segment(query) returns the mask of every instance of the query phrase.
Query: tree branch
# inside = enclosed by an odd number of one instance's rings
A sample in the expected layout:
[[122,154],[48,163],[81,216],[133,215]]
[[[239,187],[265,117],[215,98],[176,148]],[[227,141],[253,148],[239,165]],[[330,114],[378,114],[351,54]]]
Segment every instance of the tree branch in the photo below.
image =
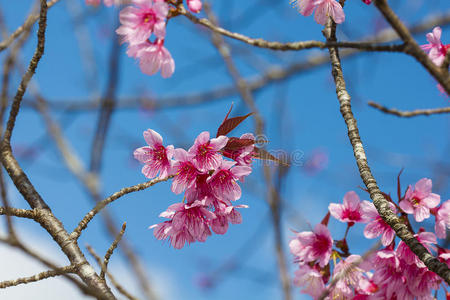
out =
[[[347,91],[339,56],[339,50],[335,47],[330,47],[329,50],[332,69],[332,73],[336,86],[336,92],[340,106],[340,111],[345,121],[348,131],[348,136],[350,140],[360,175],[378,212],[385,222],[395,231],[397,236],[405,242],[411,250],[414,253],[424,262],[428,269],[436,273],[448,283],[450,283],[450,270],[446,264],[441,262],[429,253],[427,249],[417,240],[407,227],[389,207],[389,202],[385,199],[378,186],[368,164],[364,148],[359,133],[356,120],[352,112],[351,105],[351,97]],[[324,30],[324,35],[328,41],[336,41],[336,24],[329,19]]]
[[395,115],[395,116],[408,118],[418,116],[428,116],[436,114],[443,114],[450,113],[450,107],[437,108],[433,109],[419,109],[411,111],[401,111],[394,108],[388,108],[378,103],[369,100],[368,105],[385,113]]
[[0,282],[0,289],[3,289],[8,287],[15,286],[22,284],[28,284],[26,283],[36,282],[45,279],[61,275],[75,272],[75,266],[70,265],[65,267],[59,268],[54,270],[50,270],[39,273],[32,276],[19,278],[12,280],[4,281]]
[[126,223],[127,222],[123,223],[121,230],[115,239],[110,247],[107,251],[105,255],[101,269],[100,278],[105,279],[105,275],[110,258],[112,255],[117,246],[125,232],[126,228]]

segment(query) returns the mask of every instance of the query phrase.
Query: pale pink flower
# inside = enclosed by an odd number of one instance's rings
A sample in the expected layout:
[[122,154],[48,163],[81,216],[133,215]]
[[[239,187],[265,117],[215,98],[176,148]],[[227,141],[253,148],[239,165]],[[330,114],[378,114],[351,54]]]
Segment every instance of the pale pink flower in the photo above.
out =
[[175,68],[175,63],[170,53],[164,46],[164,40],[156,40],[154,43],[146,42],[142,48],[136,54],[139,59],[139,64],[140,68],[143,73],[148,75],[152,75],[161,70],[161,77],[166,78],[171,77],[174,72]]
[[366,218],[363,213],[359,196],[353,191],[349,191],[344,195],[343,204],[330,203],[328,208],[331,215],[339,221],[348,223],[351,227],[355,222],[366,223]]
[[187,0],[187,4],[190,11],[194,13],[198,13],[200,12],[202,8],[202,4],[201,0]]
[[145,140],[149,146],[140,147],[134,151],[134,157],[141,162],[145,164],[142,169],[142,173],[148,178],[153,178],[160,172],[159,176],[162,178],[166,177],[172,174],[173,166],[172,168],[173,163],[171,159],[173,155],[174,147],[171,145],[164,147],[162,144],[163,139],[157,132],[151,129],[149,129],[143,133]]
[[301,293],[307,294],[311,296],[315,299],[320,298],[325,289],[324,280],[320,271],[315,268],[312,268],[307,264],[303,265],[300,265],[298,270],[295,272],[294,285],[301,287],[305,287],[301,291]]
[[447,50],[450,46],[450,45],[444,45],[441,41],[441,37],[442,29],[439,27],[435,27],[432,32],[427,34],[426,36],[429,43],[421,46],[422,49],[428,52],[428,56],[433,62],[435,64],[438,66],[442,65],[442,64],[445,59],[446,54]]
[[296,256],[298,260],[301,264],[318,260],[321,267],[323,267],[328,264],[332,251],[333,240],[330,233],[328,229],[325,225],[319,223],[315,227],[313,232],[301,232],[296,234],[296,238],[292,239],[289,244],[290,250],[292,254]]
[[[408,264],[414,264],[421,268],[425,268],[425,264],[417,257],[403,241],[401,241],[398,246],[396,250],[398,254],[402,259],[402,260]],[[421,244],[430,251],[430,244],[437,244],[437,240],[435,234],[430,232],[420,232],[414,235]]]
[[421,222],[425,219],[429,218],[430,214],[430,208],[434,208],[439,204],[440,200],[440,196],[437,194],[431,193],[432,187],[432,181],[427,178],[423,178],[416,183],[414,189],[412,189],[411,184],[407,189],[404,200],[400,201],[399,205],[401,209],[405,212],[409,214],[414,214],[415,219],[417,222]]
[[192,157],[188,152],[181,148],[174,149],[174,154],[173,156],[175,160],[174,166],[173,164],[175,176],[172,182],[171,190],[176,194],[180,194],[182,192],[187,188],[191,187],[195,182],[197,177],[200,173],[191,161]]
[[207,181],[211,188],[213,194],[219,199],[226,201],[233,201],[238,200],[241,196],[241,189],[239,185],[236,181],[241,177],[249,175],[252,171],[251,167],[245,166],[233,166],[237,163],[235,162],[223,160],[211,176]]
[[240,213],[236,208],[248,208],[248,205],[229,206],[222,202],[216,202],[215,209],[214,213],[216,217],[211,222],[211,229],[217,234],[225,234],[229,226],[229,223],[234,224],[238,224],[242,223],[242,217]]
[[122,25],[116,30],[116,33],[122,36],[121,41],[129,43],[131,45],[141,44],[148,40],[153,32],[158,39],[163,39],[165,36],[165,21],[169,9],[168,4],[163,1],[154,2],[153,0],[136,0],[132,2],[138,6],[126,6],[120,13],[120,21]]
[[450,199],[446,201],[437,209],[435,217],[436,217],[435,224],[435,230],[437,237],[441,239],[445,239],[446,237],[446,229],[450,227]]
[[333,274],[333,279],[339,278],[334,286],[330,291],[330,295],[331,299],[350,299],[354,293],[354,289],[358,286],[359,282],[363,276],[363,269],[353,264],[359,264],[361,260],[361,256],[357,255],[351,255],[344,260],[341,260],[335,267]]
[[[361,204],[362,209],[364,214],[368,220],[368,224],[366,226],[364,230],[364,236],[369,239],[372,239],[382,235],[381,240],[383,245],[387,246],[394,240],[395,236],[395,232],[381,217],[375,207],[373,203],[365,200]],[[389,205],[393,212],[396,213],[395,205],[389,202]]]
[[222,161],[222,156],[219,152],[226,144],[229,139],[225,136],[221,136],[214,138],[210,140],[210,136],[209,132],[205,131],[200,133],[196,139],[193,146],[189,149],[189,153],[193,154],[193,163],[199,170],[204,171],[208,171],[216,169],[220,165]]
[[307,16],[311,15],[315,8],[316,9],[314,17],[317,23],[324,25],[330,16],[334,21],[336,23],[342,23],[345,19],[345,15],[341,5],[335,0],[297,0],[296,4],[299,11],[302,15]]

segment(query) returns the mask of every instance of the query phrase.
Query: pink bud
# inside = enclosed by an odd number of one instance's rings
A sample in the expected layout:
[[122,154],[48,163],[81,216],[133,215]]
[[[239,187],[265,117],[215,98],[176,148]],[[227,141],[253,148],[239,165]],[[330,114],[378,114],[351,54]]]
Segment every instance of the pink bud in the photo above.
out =
[[198,13],[200,12],[202,8],[202,4],[201,0],[187,0],[188,7],[190,11],[194,13]]

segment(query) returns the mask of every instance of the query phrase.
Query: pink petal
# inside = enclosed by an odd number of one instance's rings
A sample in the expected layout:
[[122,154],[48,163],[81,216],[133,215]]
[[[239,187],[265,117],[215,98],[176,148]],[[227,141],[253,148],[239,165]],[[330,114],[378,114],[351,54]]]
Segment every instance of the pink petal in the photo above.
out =
[[344,22],[345,20],[345,15],[342,7],[339,3],[339,2],[332,0],[330,0],[331,7],[330,8],[330,14],[333,19],[335,23],[339,24]]
[[421,178],[415,185],[415,190],[418,191],[424,195],[429,195],[427,194],[431,193],[432,187],[432,182],[430,179],[426,178]]
[[342,219],[343,209],[343,205],[334,203],[330,203],[328,208],[331,215],[336,219],[341,221]]
[[239,177],[245,176],[249,175],[252,171],[252,168],[247,166],[237,166],[232,168],[231,167],[231,172],[232,172],[234,176]]
[[222,149],[226,145],[228,141],[228,137],[224,136],[219,136],[219,137],[211,139],[210,147],[211,146],[212,146],[214,150],[218,151],[218,150]]
[[345,194],[343,202],[345,207],[346,207],[353,211],[357,210],[360,204],[360,199],[358,195],[353,191],[350,191]]
[[388,246],[394,240],[395,236],[395,231],[391,229],[391,230],[388,229],[383,232],[381,240],[383,245],[384,246]]
[[430,214],[429,210],[427,207],[423,206],[420,206],[415,209],[414,214],[415,219],[417,222],[421,222],[425,219],[429,218]]
[[151,129],[146,130],[143,135],[145,140],[149,146],[153,146],[162,145],[162,142],[163,140],[160,134],[155,131]]
[[433,208],[437,206],[440,202],[440,195],[432,193],[430,193],[429,196],[424,199],[421,200],[421,203],[425,204],[428,208]]
[[414,213],[414,209],[410,202],[411,201],[405,200],[401,200],[403,201],[400,201],[399,205],[402,210],[407,213],[410,214]]

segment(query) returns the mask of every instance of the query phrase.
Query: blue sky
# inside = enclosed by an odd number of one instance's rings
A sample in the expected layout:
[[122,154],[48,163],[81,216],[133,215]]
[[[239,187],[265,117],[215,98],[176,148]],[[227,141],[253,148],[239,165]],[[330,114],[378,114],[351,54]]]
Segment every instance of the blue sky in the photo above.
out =
[[[242,186],[243,195],[238,204],[247,204],[251,207],[242,211],[243,224],[231,226],[226,236],[213,235],[204,243],[195,243],[178,251],[155,239],[147,226],[160,222],[159,213],[182,198],[171,193],[169,183],[162,183],[144,191],[127,195],[110,206],[117,223],[128,222],[126,236],[138,251],[158,291],[170,299],[275,299],[281,297],[273,240],[273,234],[261,166],[256,163],[254,172]],[[347,191],[355,189],[363,200],[370,197],[357,186],[362,186],[337,100],[329,66],[325,64],[306,72],[295,74],[284,81],[271,84],[254,94],[256,103],[266,122],[267,150],[297,151],[304,154],[298,165],[291,167],[282,187],[282,195],[285,205],[282,224],[287,258],[292,276],[295,269],[293,258],[286,249],[291,233],[290,229],[305,230],[322,219],[330,202],[340,202]],[[444,115],[406,119],[386,115],[368,107],[367,102],[372,100],[387,106],[407,110],[448,106],[448,100],[440,95],[431,76],[411,57],[394,53],[368,53],[343,61],[344,73],[370,166],[382,190],[394,193],[397,173],[404,167],[402,178],[403,188],[424,177],[440,183],[435,191],[445,200],[450,197],[448,179],[450,171],[449,148],[449,117]],[[93,101],[92,95],[104,94],[107,81],[108,61],[114,30],[117,26],[118,9],[101,7],[97,9],[86,7],[81,0],[68,5],[66,0],[49,9],[45,54],[33,79],[38,84],[40,92],[48,102]],[[105,148],[102,172],[102,194],[106,196],[124,187],[146,181],[132,155],[134,148],[145,145],[141,133],[149,127],[163,135],[164,143],[188,148],[199,133],[205,130],[215,132],[231,104],[235,103],[234,115],[249,113],[238,94],[229,97],[199,105],[181,107],[149,112],[139,107],[115,110]],[[232,84],[224,63],[210,42],[208,30],[191,24],[186,18],[178,17],[169,21],[165,45],[172,54],[176,64],[175,74],[169,79],[142,74],[136,62],[125,55],[125,46],[120,47],[118,99],[151,96],[156,99],[204,92]],[[12,142],[17,152],[24,148],[33,150],[33,156],[22,156],[19,161],[36,187],[68,229],[72,229],[93,204],[72,174],[68,172],[45,130],[42,117],[25,105],[20,112]],[[321,27],[310,17],[303,17],[285,1],[250,0],[252,1],[211,1],[223,26],[231,31],[275,41],[322,40]],[[227,39],[241,74],[247,78],[259,75],[270,67],[281,67],[327,52],[319,50],[307,50],[299,52],[274,52]],[[69,111],[54,110],[54,117],[63,124],[65,135],[87,166],[97,118],[96,110]],[[368,6],[357,0],[351,0],[345,5],[346,21],[339,29],[340,39],[355,40],[372,34],[385,26],[374,6]],[[410,0],[396,2],[394,9],[407,24],[414,24],[426,17],[450,11],[448,0]],[[87,242],[102,254],[109,246],[111,241],[98,217],[91,224],[80,240],[82,248]],[[22,23],[31,6],[31,1],[10,1],[1,7],[5,22],[10,32]],[[30,222],[20,221],[23,234],[35,237],[34,246],[54,254],[56,249],[41,228]],[[308,174],[302,166],[317,148],[328,154],[327,168],[314,175]],[[85,17],[85,27],[90,43],[80,48],[71,12],[78,8]],[[361,254],[369,248],[360,224],[350,232],[349,243],[352,253]],[[96,70],[95,79],[87,81],[80,49],[92,49],[94,61],[87,66]],[[120,254],[113,257],[111,266],[125,282],[131,282],[124,258]],[[213,288],[206,291],[198,287],[198,278],[212,274],[220,275]],[[21,55],[22,65],[27,64],[35,48],[34,33]],[[336,240],[342,236],[346,226],[331,219],[330,227]],[[248,119],[234,131],[234,136],[253,131],[253,119]],[[15,206],[26,208],[26,202],[10,188]],[[450,43],[450,26],[443,28],[442,41]],[[11,94],[17,87],[21,72],[15,73]],[[2,272],[0,280],[10,279],[17,275]],[[425,34],[416,36],[418,43],[425,44]],[[304,299],[294,288],[295,299]],[[32,292],[39,284],[25,287]],[[1,265],[9,258],[6,254],[0,260]],[[424,226],[431,229],[431,222],[424,222]],[[25,98],[33,100],[29,91]],[[33,274],[31,266],[27,275]]]

